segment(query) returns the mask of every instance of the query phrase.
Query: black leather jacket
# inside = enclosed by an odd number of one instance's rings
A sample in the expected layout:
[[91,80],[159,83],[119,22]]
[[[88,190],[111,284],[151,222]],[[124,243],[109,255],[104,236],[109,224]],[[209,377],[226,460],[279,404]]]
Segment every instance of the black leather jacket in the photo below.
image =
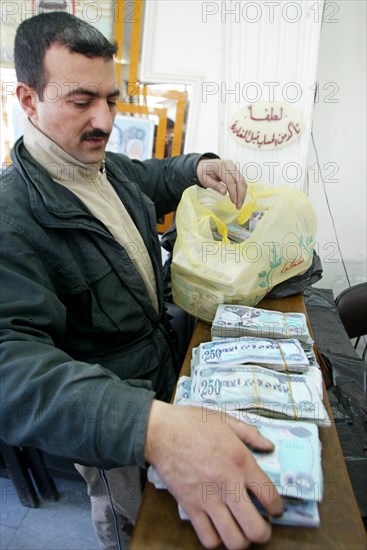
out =
[[9,444],[34,446],[58,455],[68,456],[78,462],[103,467],[130,464],[144,465],[144,443],[147,418],[153,397],[168,400],[174,385],[173,358],[164,324],[164,310],[160,247],[156,232],[156,218],[175,209],[185,188],[196,182],[196,166],[201,157],[195,154],[161,160],[153,159],[142,163],[108,152],[106,162],[107,176],[140,231],[150,256],[157,281],[159,313],[154,310],[144,284],[125,250],[112,236],[104,224],[95,218],[74,194],[51,179],[47,172],[27,152],[19,139],[12,152],[13,164],[1,176],[0,200],[1,212],[0,337],[0,359],[2,416],[0,438]]

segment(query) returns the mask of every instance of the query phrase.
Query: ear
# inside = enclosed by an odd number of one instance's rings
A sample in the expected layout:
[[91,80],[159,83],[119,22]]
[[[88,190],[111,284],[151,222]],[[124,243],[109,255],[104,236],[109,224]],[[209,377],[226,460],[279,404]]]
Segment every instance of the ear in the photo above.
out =
[[20,104],[23,109],[27,114],[30,119],[35,121],[37,117],[37,103],[39,100],[36,92],[33,88],[26,84],[21,82],[18,82],[16,90],[16,94]]

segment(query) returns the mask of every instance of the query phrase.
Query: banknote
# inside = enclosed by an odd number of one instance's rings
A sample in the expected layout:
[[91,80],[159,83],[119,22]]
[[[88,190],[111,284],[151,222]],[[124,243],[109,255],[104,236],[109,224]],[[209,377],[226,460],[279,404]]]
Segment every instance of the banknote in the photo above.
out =
[[[274,450],[270,453],[258,453],[250,450],[258,464],[267,474],[282,495],[284,506],[284,514],[278,518],[268,518],[272,523],[287,526],[318,527],[321,523],[316,502],[322,500],[323,490],[323,483],[321,463],[321,444],[318,437],[318,430],[314,423],[289,420],[278,420],[251,413],[246,410],[235,410],[226,412],[237,420],[256,426],[262,434],[274,443]],[[174,404],[178,406],[193,405],[206,407],[205,403],[200,403],[191,399],[191,392],[192,378],[187,376],[181,376],[178,382],[175,395]],[[166,489],[165,484],[154,467],[150,466],[148,470],[148,479],[159,489]],[[254,497],[254,503],[264,516],[268,515],[260,503]],[[189,519],[183,508],[179,504],[178,509],[181,519]],[[207,414],[213,413],[211,407]],[[289,498],[293,496],[302,498]]]
[[154,466],[149,466],[147,472],[147,479],[158,489],[167,489],[167,487],[165,483],[160,476],[158,472]]
[[277,371],[285,371],[290,370],[296,372],[305,372],[308,368],[309,362],[301,345],[297,339],[276,339],[248,337],[242,337],[242,338],[227,340],[201,343],[195,350],[193,357],[193,368],[204,365],[210,365],[231,364],[236,365],[250,363],[269,367]]
[[214,366],[199,367],[192,373],[190,399],[199,403],[210,404],[225,410],[248,410],[252,412],[260,412],[265,416],[277,418],[287,418],[312,421],[321,426],[331,426],[330,421],[318,389],[312,379],[302,374],[282,373],[262,367],[253,365],[222,365]]
[[[271,523],[279,525],[289,526],[316,527],[320,526],[320,518],[318,510],[317,501],[296,499],[282,496],[284,511],[281,517],[270,517],[265,509],[259,501],[253,496],[252,501],[261,514],[269,519]],[[153,465],[148,467],[147,474],[148,480],[154,485],[156,489],[161,490],[167,489],[166,485]],[[178,512],[181,520],[189,520],[189,517],[182,506],[178,503]]]
[[235,242],[240,243],[252,236],[252,232],[247,229],[242,225],[241,225],[236,222],[232,222],[234,223],[227,224],[228,236],[229,239],[233,242]]
[[[174,405],[198,405],[198,402],[191,399],[191,377],[185,376],[181,376],[178,381],[174,401]],[[306,381],[310,380],[310,384],[315,386],[318,392],[320,398],[322,401],[323,391],[323,381],[322,374],[320,369],[316,367],[311,367],[302,375],[305,377]]]
[[[299,342],[309,362],[309,366],[314,366],[320,369],[320,365],[318,363],[312,344],[306,344],[302,342]],[[211,336],[211,341],[215,342],[220,341],[237,340],[241,338],[237,338],[225,336]]]
[[320,366],[318,362],[312,345],[304,344],[301,343],[302,347],[309,362],[309,366],[313,366],[318,368],[320,370]]
[[[317,501],[296,499],[282,496],[284,508],[282,516],[278,517],[270,517],[265,509],[256,497],[250,498],[261,514],[269,519],[271,523],[278,525],[305,527],[319,527],[320,523],[320,519]],[[164,490],[168,488],[159,475],[155,467],[149,466],[147,473],[148,480],[159,490]],[[189,517],[182,506],[178,503],[178,512],[181,520],[189,520]]]
[[191,401],[190,397],[191,391],[191,377],[185,376],[181,376],[177,383],[176,390],[173,402],[174,405],[180,406],[189,405],[194,404],[192,405],[197,405],[197,402]]
[[[257,499],[252,498],[252,501],[261,514],[269,519],[270,523],[277,525],[300,527],[315,528],[320,526],[320,517],[317,503],[313,501],[305,501],[284,497],[283,498],[284,511],[281,517],[270,517],[265,509]],[[182,506],[178,504],[178,511],[181,520],[189,520],[189,517]]]
[[[263,436],[272,441],[275,449],[270,453],[252,453],[261,469],[266,473],[282,495],[300,499],[321,501],[323,494],[323,482],[321,462],[321,445],[318,434],[318,429],[315,423],[289,420],[280,420],[248,412],[247,410],[225,411],[237,420],[254,426],[261,432]],[[199,405],[190,399],[191,381],[189,377],[185,377],[181,382],[175,398],[175,404],[182,406],[189,405]],[[208,414],[212,414],[212,408]]]
[[[247,239],[247,238],[251,237],[252,233],[244,227],[237,224],[227,224],[227,237],[231,243],[240,243]],[[223,237],[216,229],[212,230],[212,235],[215,241],[223,241]]]
[[[269,517],[265,509],[257,499],[253,499],[254,504],[261,514],[269,519],[272,524],[278,525],[300,527],[316,528],[320,526],[320,517],[317,502],[311,501],[312,500],[307,501],[284,497],[283,498],[284,511],[281,517]],[[187,519],[187,514],[185,512],[186,517]]]
[[313,342],[308,329],[305,315],[302,313],[285,313],[277,311],[260,309],[248,306],[224,304],[218,305],[211,329],[212,336],[226,336],[233,337],[250,336],[270,338],[295,338],[303,343],[312,344]]
[[321,444],[318,433],[318,428],[315,424],[308,422],[285,420],[278,420],[248,413],[247,411],[233,411],[228,413],[239,421],[243,421],[256,427],[264,437],[270,440],[274,445],[274,450],[269,453],[260,453],[251,451],[259,467],[268,475],[280,494],[289,497],[305,500],[321,501],[323,497],[323,481],[321,461]]
[[304,373],[303,374],[307,380],[311,379],[313,383],[316,387],[318,391],[321,398],[322,398],[323,394],[323,382],[322,373],[320,369],[320,368],[314,366],[310,366],[308,370]]

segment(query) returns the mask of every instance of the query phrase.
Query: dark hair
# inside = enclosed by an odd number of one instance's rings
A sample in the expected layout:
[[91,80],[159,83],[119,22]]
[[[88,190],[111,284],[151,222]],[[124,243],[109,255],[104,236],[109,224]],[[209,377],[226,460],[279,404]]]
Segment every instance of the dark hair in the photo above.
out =
[[117,43],[111,44],[101,32],[81,19],[65,12],[56,11],[37,15],[23,21],[17,29],[14,47],[14,56],[17,81],[25,83],[35,89],[41,100],[47,80],[44,67],[44,58],[47,50],[54,44],[65,46],[69,51],[82,54],[88,57],[102,57],[106,59],[112,59],[117,50]]

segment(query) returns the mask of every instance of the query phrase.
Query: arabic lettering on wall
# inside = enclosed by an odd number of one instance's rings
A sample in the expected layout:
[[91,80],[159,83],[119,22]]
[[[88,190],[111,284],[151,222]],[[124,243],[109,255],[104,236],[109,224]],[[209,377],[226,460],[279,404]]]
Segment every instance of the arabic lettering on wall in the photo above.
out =
[[290,144],[299,138],[303,125],[302,115],[293,107],[285,103],[279,102],[270,103],[268,102],[259,102],[255,105],[248,105],[240,109],[233,117],[230,123],[229,129],[231,134],[237,142],[242,145],[259,149],[273,149]]

